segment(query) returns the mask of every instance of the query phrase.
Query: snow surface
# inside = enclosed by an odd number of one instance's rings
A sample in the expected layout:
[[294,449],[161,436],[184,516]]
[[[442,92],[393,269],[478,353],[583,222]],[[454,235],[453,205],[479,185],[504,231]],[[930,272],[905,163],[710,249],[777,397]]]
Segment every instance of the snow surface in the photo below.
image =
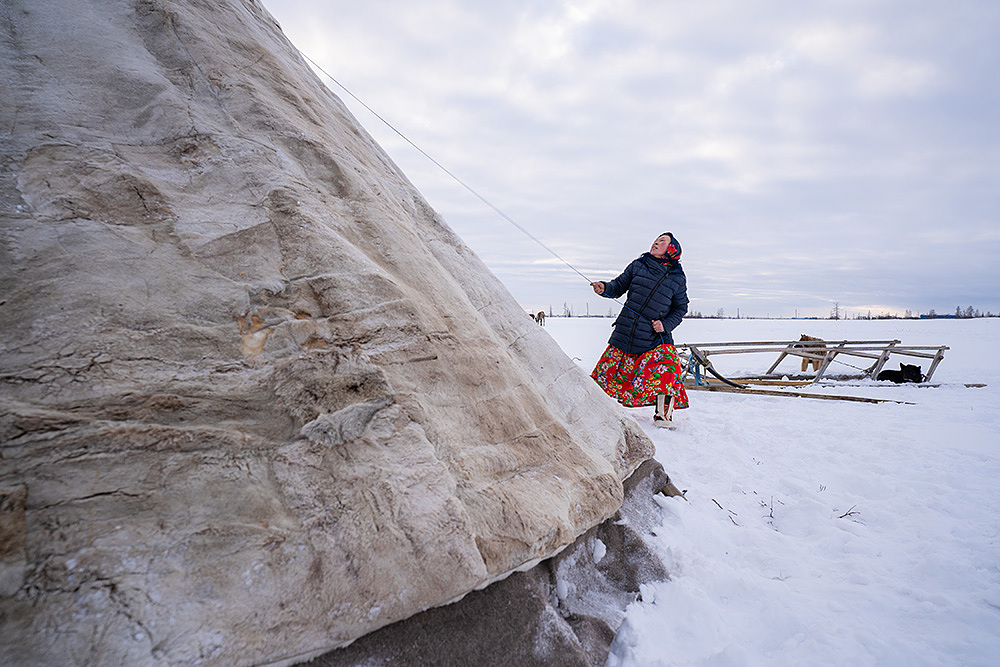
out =
[[[658,459],[687,498],[662,498],[663,521],[653,541],[672,576],[670,581],[643,587],[642,600],[630,606],[607,665],[852,665],[1000,665],[1000,320],[688,320],[674,332],[677,342],[769,341],[797,339],[802,332],[829,340],[900,339],[903,344],[950,346],[932,380],[937,388],[864,381],[861,386],[816,388],[811,391],[907,401],[876,404],[691,391],[691,408],[676,413],[677,429],[665,430],[651,426],[652,407],[628,410],[656,443]],[[610,318],[548,318],[545,329],[588,374],[606,345]],[[776,356],[754,354],[712,358],[724,374],[763,373]],[[777,372],[798,372],[798,359],[787,359]],[[914,360],[893,356],[887,369]],[[967,388],[964,383],[988,383],[986,388]]]

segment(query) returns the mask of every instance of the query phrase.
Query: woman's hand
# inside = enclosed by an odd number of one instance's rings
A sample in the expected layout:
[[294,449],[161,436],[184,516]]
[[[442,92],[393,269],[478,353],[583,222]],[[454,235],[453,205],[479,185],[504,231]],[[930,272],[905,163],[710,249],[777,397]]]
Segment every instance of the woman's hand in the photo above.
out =
[[664,333],[664,328],[661,320],[653,320],[652,323],[654,331],[658,333]]
[[590,285],[593,289],[596,294],[600,295],[604,294],[605,286],[603,282],[598,281],[590,283]]

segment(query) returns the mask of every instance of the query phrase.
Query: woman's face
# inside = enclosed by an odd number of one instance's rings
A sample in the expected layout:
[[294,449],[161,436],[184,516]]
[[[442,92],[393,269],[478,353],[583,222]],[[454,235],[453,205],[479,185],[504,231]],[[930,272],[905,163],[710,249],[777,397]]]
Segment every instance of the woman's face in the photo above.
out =
[[670,235],[663,235],[658,237],[653,243],[650,250],[650,254],[659,259],[660,259],[666,254],[668,246],[672,239]]

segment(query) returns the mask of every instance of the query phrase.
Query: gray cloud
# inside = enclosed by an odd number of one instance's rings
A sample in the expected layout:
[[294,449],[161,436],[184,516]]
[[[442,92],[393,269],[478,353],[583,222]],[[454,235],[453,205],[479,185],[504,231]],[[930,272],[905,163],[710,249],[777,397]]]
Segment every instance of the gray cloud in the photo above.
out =
[[[269,8],[293,42],[420,146],[590,278],[611,278],[665,229],[681,238],[694,307],[708,314],[720,309],[758,314],[826,316],[835,301],[850,312],[953,310],[956,304],[1000,312],[998,157],[997,41],[1000,7],[989,0],[918,3],[890,0],[794,3],[603,1],[464,3],[444,1],[359,3],[286,0]],[[472,197],[330,83],[433,205],[530,310],[571,302],[604,311],[581,278]]]

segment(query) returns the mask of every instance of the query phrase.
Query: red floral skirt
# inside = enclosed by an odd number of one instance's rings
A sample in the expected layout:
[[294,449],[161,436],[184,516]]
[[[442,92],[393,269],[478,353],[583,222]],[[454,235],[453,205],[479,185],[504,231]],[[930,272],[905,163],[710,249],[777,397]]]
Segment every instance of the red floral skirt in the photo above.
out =
[[682,370],[680,360],[673,345],[665,344],[639,355],[631,355],[609,345],[590,375],[607,394],[627,407],[637,407],[655,405],[656,395],[661,393],[675,397],[675,409],[688,408],[688,398],[682,382]]

